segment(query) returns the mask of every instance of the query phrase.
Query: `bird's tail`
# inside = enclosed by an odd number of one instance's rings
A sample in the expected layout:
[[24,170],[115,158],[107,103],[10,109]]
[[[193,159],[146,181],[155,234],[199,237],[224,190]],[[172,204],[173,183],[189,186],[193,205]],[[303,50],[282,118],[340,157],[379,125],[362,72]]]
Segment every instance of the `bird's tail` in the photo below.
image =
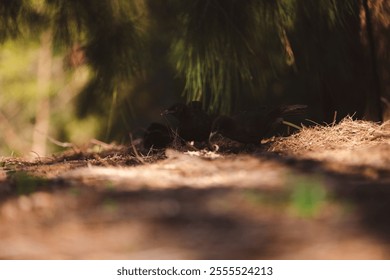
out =
[[285,117],[292,116],[302,115],[306,113],[308,106],[306,105],[286,105],[278,108],[277,110],[281,117]]

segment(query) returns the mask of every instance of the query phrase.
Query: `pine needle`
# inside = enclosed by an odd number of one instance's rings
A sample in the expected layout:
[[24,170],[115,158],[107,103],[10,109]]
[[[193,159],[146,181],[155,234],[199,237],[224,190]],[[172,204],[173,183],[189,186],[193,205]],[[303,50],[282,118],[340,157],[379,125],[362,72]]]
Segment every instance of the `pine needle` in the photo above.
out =
[[299,130],[303,129],[302,128],[290,122],[286,121],[282,121],[282,124],[295,128]]

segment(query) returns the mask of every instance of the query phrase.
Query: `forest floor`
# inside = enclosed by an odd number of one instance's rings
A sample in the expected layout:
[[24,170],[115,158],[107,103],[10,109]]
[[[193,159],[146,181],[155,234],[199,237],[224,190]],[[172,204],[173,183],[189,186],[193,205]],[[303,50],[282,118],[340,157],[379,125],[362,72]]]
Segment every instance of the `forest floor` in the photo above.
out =
[[61,154],[32,161],[20,158],[2,158],[0,173],[0,259],[390,259],[390,121],[380,125],[368,122],[346,119],[337,125],[306,128],[291,136],[271,139],[257,147],[220,141],[218,152],[187,147],[150,153],[135,144],[128,147],[109,145],[95,145],[83,151],[74,148]]

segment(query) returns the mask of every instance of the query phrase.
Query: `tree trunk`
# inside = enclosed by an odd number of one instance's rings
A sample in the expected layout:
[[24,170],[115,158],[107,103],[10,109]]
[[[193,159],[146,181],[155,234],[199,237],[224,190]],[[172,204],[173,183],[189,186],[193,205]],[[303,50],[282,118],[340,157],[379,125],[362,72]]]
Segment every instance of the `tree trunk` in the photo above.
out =
[[381,101],[382,92],[381,94],[381,81],[379,73],[378,64],[377,52],[376,47],[376,43],[374,37],[374,32],[372,23],[372,19],[370,9],[368,4],[368,0],[362,0],[365,18],[367,39],[371,63],[372,79],[372,90],[369,92],[367,100],[366,117],[371,120],[378,121],[382,121],[383,114],[382,110]]
[[41,35],[41,44],[38,57],[37,76],[38,99],[36,116],[34,130],[33,134],[32,153],[38,156],[46,156],[46,145],[49,127],[50,119],[50,95],[49,97],[51,74],[52,63],[51,38],[51,33],[47,31]]

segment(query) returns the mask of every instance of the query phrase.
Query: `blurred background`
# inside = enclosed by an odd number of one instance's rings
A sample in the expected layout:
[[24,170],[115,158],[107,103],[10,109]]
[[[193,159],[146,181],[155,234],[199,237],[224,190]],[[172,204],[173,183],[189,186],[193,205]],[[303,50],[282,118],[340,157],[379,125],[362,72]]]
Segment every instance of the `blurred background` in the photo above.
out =
[[386,110],[390,94],[390,2],[385,0],[352,0],[338,1],[284,0],[272,1],[244,0],[195,0],[191,1],[171,0],[0,0],[0,155],[5,156],[32,154],[43,156],[63,149],[55,141],[69,142],[80,146],[95,138],[105,142],[129,143],[129,132],[138,138],[151,121],[161,121],[160,112],[176,101],[200,100],[207,111],[230,114],[240,110],[254,110],[261,106],[299,103],[309,105],[309,119],[319,123],[342,119],[346,115],[377,121],[387,119]]

